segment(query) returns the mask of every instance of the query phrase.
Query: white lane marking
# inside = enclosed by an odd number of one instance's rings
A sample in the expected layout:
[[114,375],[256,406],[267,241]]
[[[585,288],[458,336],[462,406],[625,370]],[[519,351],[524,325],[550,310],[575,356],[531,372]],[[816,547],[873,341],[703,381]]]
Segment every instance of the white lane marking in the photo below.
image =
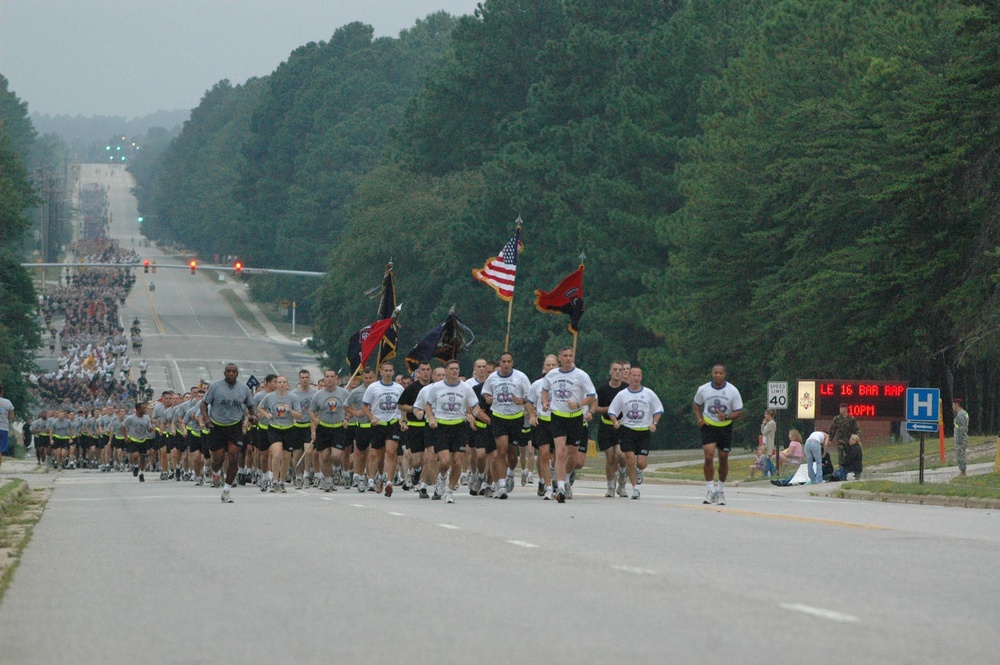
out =
[[830,610],[799,604],[781,603],[780,607],[787,610],[799,612],[826,619],[838,622],[846,623],[859,621],[858,617]]
[[612,568],[616,570],[638,575],[656,575],[656,571],[633,566],[619,565],[613,565]]
[[[168,499],[172,500],[177,499],[209,499],[217,501],[218,495],[206,495],[202,494],[197,496],[193,495],[151,495],[128,497],[128,500],[159,500]],[[122,497],[81,497],[79,498],[70,498],[50,499],[49,501],[53,503],[68,502],[102,502],[121,501]]]
[[360,508],[364,508],[367,506],[360,504],[349,504],[353,507]]
[[523,541],[515,540],[508,540],[507,543],[517,546],[527,548],[538,548],[541,546],[539,545]]
[[389,512],[386,514],[390,515],[395,516],[406,516],[402,513],[396,512]]
[[320,496],[321,500],[328,501],[332,501],[332,499],[328,497],[321,497]]
[[187,385],[184,380],[180,370],[180,368],[176,360],[172,360],[173,365],[177,373],[178,378],[180,381],[179,385],[183,387],[183,386]]
[[441,523],[443,524],[438,524],[437,526],[447,529],[456,530],[460,529],[460,527],[453,525],[449,524],[445,524]]
[[241,324],[238,318],[238,317],[233,319],[233,320],[238,326],[246,336],[248,338],[252,337],[251,336],[250,334],[247,330],[247,329]]

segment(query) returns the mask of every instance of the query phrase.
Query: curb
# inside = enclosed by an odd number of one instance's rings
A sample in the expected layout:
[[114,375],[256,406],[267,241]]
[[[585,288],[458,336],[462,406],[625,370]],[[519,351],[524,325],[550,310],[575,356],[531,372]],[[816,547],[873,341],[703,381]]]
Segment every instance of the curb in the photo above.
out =
[[8,504],[16,502],[21,496],[29,491],[29,487],[26,481],[20,480],[19,485],[10,493],[0,500],[0,515],[6,514],[6,507]]
[[837,492],[833,492],[829,496],[836,498],[887,502],[952,507],[986,509],[1000,509],[1000,499],[981,497],[969,497],[934,495],[920,495],[873,492],[861,490],[841,490]]

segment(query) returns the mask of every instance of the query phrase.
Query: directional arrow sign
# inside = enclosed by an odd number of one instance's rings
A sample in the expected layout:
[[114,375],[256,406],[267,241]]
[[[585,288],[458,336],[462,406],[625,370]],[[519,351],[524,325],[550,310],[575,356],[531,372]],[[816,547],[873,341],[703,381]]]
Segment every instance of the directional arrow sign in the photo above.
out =
[[906,431],[925,432],[938,432],[938,423],[934,422],[906,422]]

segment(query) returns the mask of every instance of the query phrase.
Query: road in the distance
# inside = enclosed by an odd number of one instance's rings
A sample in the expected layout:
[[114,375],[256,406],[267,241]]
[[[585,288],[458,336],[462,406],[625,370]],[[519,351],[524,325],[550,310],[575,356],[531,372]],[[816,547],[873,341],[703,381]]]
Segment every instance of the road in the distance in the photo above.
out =
[[[265,335],[237,317],[220,293],[224,289],[244,294],[246,286],[227,272],[224,282],[214,281],[202,270],[191,276],[189,269],[170,269],[158,267],[156,273],[145,274],[140,266],[136,271],[137,283],[120,315],[127,330],[134,318],[139,319],[144,341],[143,354],[150,366],[148,378],[157,395],[164,389],[184,390],[201,381],[220,379],[225,362],[238,362],[244,379],[253,374],[260,378],[269,373],[290,374],[293,385],[299,368],[308,368],[316,375],[319,369],[314,354],[297,341],[277,334]],[[163,265],[185,265],[185,259],[165,254],[155,247],[144,247],[134,198],[131,191],[135,184],[130,174],[121,167],[89,164],[81,167],[81,183],[97,182],[108,186],[112,221],[110,235],[119,240],[121,247],[135,249],[141,257]]]

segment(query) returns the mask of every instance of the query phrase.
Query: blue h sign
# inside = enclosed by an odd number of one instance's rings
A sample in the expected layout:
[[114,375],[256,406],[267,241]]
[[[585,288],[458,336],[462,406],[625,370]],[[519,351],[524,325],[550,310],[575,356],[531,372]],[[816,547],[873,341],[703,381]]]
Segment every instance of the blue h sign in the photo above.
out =
[[940,416],[939,411],[940,390],[931,388],[908,388],[906,392],[906,420],[912,422],[938,422]]

